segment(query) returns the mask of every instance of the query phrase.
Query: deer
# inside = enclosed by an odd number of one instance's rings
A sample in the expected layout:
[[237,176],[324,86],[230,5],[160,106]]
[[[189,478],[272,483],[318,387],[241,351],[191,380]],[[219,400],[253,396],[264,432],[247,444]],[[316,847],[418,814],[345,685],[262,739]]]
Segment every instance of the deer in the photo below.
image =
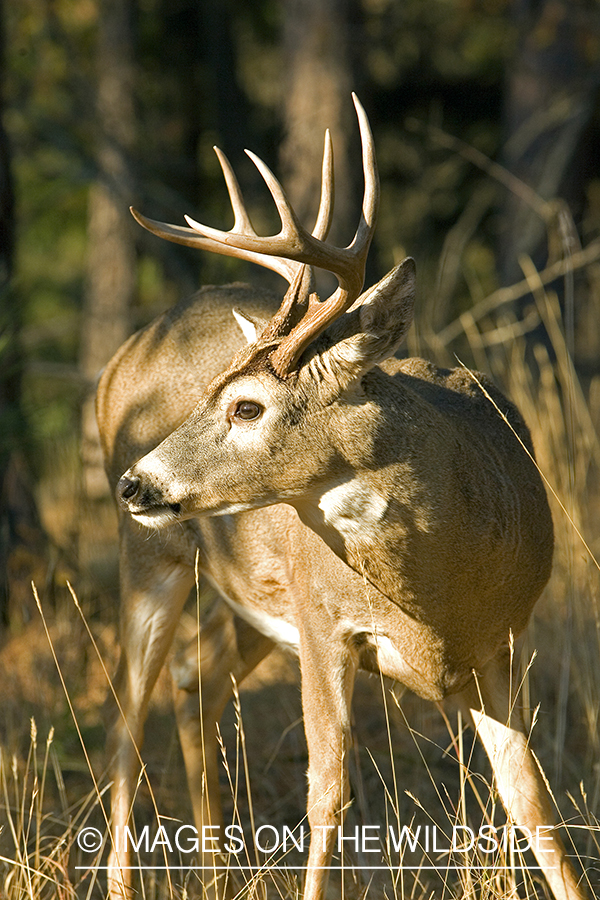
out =
[[[364,108],[353,94],[361,140],[364,188],[360,220],[350,245],[340,248],[326,241],[333,215],[332,139],[326,132],[319,209],[312,233],[300,223],[277,178],[259,158],[247,151],[267,184],[282,223],[279,234],[261,237],[254,229],[233,169],[221,151],[217,151],[234,214],[233,228],[225,233],[187,218],[185,227],[151,220],[132,209],[135,219],[153,234],[182,245],[254,262],[281,275],[289,286],[283,297],[243,284],[202,288],[129,338],[105,369],[98,387],[97,412],[108,477],[116,492],[120,516],[121,652],[115,683],[121,713],[114,712],[108,736],[113,830],[127,824],[141,763],[139,755],[151,691],[171,646],[178,621],[198,571],[215,587],[219,599],[200,620],[200,655],[195,640],[172,660],[174,705],[196,825],[223,833],[215,730],[233,689],[279,644],[299,657],[303,717],[309,756],[307,814],[311,835],[303,893],[305,900],[323,900],[337,831],[350,800],[347,757],[351,731],[351,700],[357,671],[379,672],[428,701],[456,699],[491,760],[496,787],[510,822],[522,829],[544,829],[534,853],[556,900],[583,900],[587,895],[557,831],[549,788],[529,744],[521,710],[511,695],[511,642],[521,634],[550,575],[553,553],[553,520],[527,428],[518,411],[484,375],[438,367],[423,359],[394,357],[413,321],[416,264],[408,258],[363,292],[367,254],[375,229],[380,189],[372,134]],[[129,853],[113,846],[107,867],[111,898],[132,896]],[[227,890],[212,850],[202,857],[207,892],[222,897]],[[316,293],[314,269],[334,274],[338,287],[323,301]]]

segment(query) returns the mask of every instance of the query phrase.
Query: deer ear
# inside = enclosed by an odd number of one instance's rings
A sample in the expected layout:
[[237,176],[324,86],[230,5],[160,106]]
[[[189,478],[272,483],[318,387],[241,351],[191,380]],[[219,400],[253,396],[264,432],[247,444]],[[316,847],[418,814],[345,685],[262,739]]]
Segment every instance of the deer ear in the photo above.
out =
[[343,333],[334,345],[322,354],[322,360],[328,370],[336,375],[338,381],[344,388],[368,369],[394,354],[406,335],[412,322],[415,296],[416,269],[414,260],[407,258],[357,300],[348,318],[348,327],[352,322],[352,333]]
[[243,311],[234,308],[232,311],[234,317],[248,344],[254,343],[262,330],[264,324],[255,319],[250,317]]

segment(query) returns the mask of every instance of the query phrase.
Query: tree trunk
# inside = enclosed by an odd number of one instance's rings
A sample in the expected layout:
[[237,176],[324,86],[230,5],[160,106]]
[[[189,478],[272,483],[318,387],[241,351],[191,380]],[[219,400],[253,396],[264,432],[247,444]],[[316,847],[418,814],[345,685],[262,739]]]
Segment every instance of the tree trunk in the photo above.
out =
[[[31,587],[31,579],[44,582],[47,574],[49,541],[41,525],[32,487],[31,478],[22,450],[26,429],[21,407],[21,381],[23,354],[20,341],[21,307],[11,283],[13,267],[15,228],[14,198],[8,139],[0,118],[0,625],[22,626],[34,613],[35,607]],[[0,34],[0,79],[4,74],[3,33]],[[0,0],[0,33],[4,25],[3,4]]]
[[350,63],[348,31],[348,0],[284,0],[284,17],[283,47],[287,76],[284,104],[285,137],[280,151],[283,180],[293,205],[304,225],[313,226],[319,203],[324,130],[330,129],[334,143],[336,186],[336,213],[331,235],[333,241],[350,242],[357,224],[356,214],[358,207],[355,197],[352,159],[360,159],[355,147],[358,141],[354,112],[350,95],[353,88]]
[[[136,287],[135,252],[132,224],[128,208],[134,197],[133,179],[129,159],[134,144],[134,120],[132,43],[129,0],[104,0],[100,4],[97,43],[97,154],[98,176],[89,193],[87,283],[81,328],[80,365],[85,378],[94,384],[100,371],[130,333],[130,310]],[[84,495],[91,501],[107,495],[108,488],[104,474],[94,409],[94,396],[89,396],[84,403],[82,411],[82,454]]]

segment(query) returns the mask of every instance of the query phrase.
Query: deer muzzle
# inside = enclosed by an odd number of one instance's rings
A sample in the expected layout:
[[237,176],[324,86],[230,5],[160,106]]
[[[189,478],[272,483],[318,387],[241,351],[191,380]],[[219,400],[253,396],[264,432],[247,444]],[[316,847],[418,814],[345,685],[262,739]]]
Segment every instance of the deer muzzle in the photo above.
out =
[[138,521],[156,526],[171,522],[181,513],[181,504],[176,502],[169,502],[164,496],[160,488],[130,469],[120,478],[116,489],[117,499],[121,507],[128,512]]

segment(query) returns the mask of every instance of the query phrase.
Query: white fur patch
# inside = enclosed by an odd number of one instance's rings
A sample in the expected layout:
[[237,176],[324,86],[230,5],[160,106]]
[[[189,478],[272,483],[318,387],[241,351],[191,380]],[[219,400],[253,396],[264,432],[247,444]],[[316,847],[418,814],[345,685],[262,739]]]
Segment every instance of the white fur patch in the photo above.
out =
[[362,536],[367,536],[379,526],[385,514],[389,504],[388,500],[376,490],[370,487],[358,478],[353,478],[334,487],[324,493],[321,497],[318,505],[323,514],[326,523],[332,527],[345,539],[354,540]]
[[159,511],[153,510],[145,512],[132,512],[130,517],[140,524],[150,529],[158,530],[172,524],[178,520],[177,516],[167,509],[160,509]]

